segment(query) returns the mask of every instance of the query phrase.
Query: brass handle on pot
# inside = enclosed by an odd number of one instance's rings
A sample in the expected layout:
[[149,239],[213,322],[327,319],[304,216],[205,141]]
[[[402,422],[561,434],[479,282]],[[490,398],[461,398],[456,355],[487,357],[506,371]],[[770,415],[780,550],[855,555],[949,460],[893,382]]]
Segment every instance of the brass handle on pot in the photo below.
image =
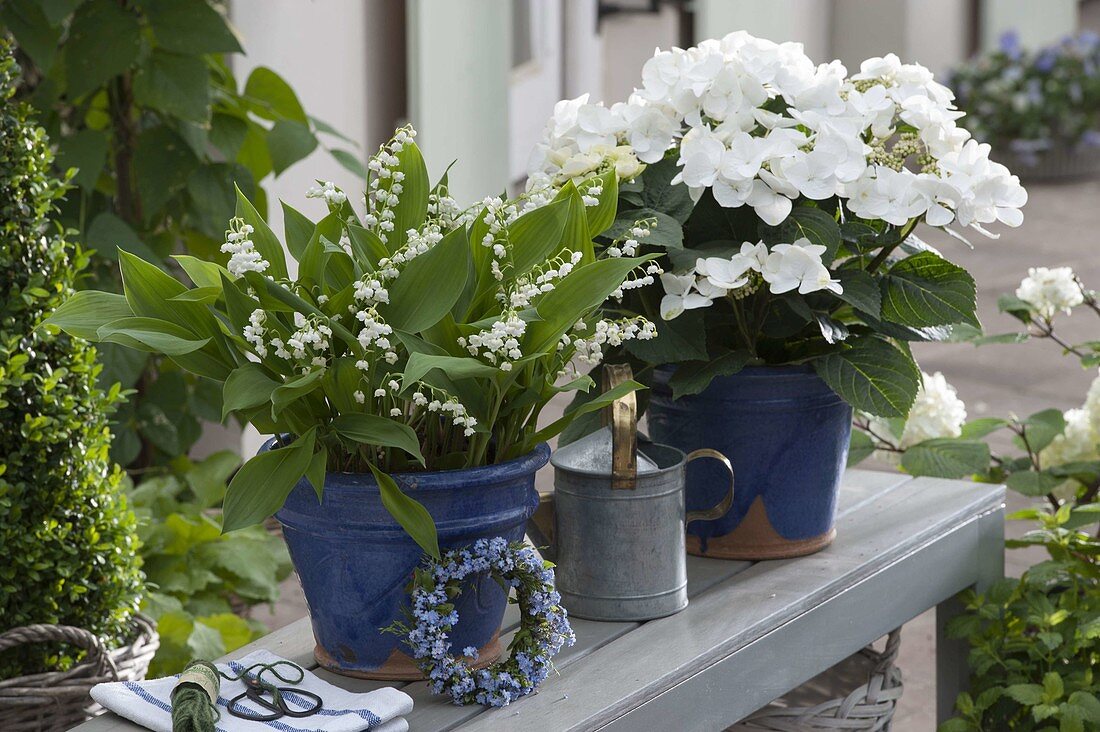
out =
[[710,509],[690,511],[686,512],[685,525],[697,520],[711,520],[723,517],[731,508],[734,495],[734,483],[735,479],[733,466],[728,458],[719,451],[708,448],[703,448],[694,451],[687,456],[686,463],[690,463],[694,460],[709,457],[720,461],[725,467],[729,474],[729,487],[721,501]]
[[[608,408],[610,413],[604,413],[604,425],[610,423],[612,436],[612,467],[611,488],[631,490],[636,489],[637,465],[637,400],[633,391],[616,400]],[[605,392],[632,379],[632,370],[628,364],[607,364],[603,370],[603,388]]]

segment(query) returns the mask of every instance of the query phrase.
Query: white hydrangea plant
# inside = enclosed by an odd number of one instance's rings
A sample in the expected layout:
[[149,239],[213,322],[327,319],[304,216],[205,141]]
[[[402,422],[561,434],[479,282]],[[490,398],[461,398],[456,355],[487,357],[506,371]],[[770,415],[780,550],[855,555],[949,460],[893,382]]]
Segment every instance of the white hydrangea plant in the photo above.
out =
[[640,84],[627,101],[608,105],[584,97],[559,103],[529,161],[529,190],[551,189],[577,177],[614,171],[620,180],[620,217],[611,233],[623,232],[634,218],[651,217],[653,234],[643,242],[644,251],[663,251],[663,292],[628,298],[634,312],[670,321],[655,342],[628,346],[633,355],[652,364],[686,364],[671,381],[676,394],[700,392],[713,376],[751,364],[813,363],[826,381],[858,409],[886,418],[904,417],[916,396],[922,377],[902,341],[945,339],[958,324],[976,327],[973,279],[913,235],[919,224],[951,231],[965,227],[990,237],[986,224],[1020,225],[1027,195],[1016,176],[990,158],[990,148],[971,138],[952,103],[952,93],[919,64],[904,64],[894,54],[868,60],[851,76],[841,63],[814,64],[797,43],[776,43],[736,32],[691,48],[659,51],[642,66]]
[[[1100,374],[1093,379],[1082,406],[1063,411],[1055,408],[1041,410],[1027,417],[983,417],[968,421],[965,405],[941,374],[923,375],[922,384],[908,419],[885,419],[857,414],[849,465],[875,454],[913,474],[955,478],[972,477],[985,481],[1000,482],[1025,495],[1045,499],[1053,511],[1068,505],[1067,512],[1095,502],[1100,492]],[[1055,322],[1079,309],[1100,316],[1096,293],[1084,287],[1071,268],[1030,268],[1013,296],[1002,296],[999,307],[1025,325],[1025,331],[973,338],[978,345],[1000,344],[1006,347],[1035,338],[1050,341],[1091,371],[1100,366],[1100,339],[1074,343],[1058,334]],[[1003,431],[1010,431],[1017,454],[999,454],[986,438]]]
[[[448,194],[446,177],[432,188],[411,127],[403,127],[368,161],[367,191],[359,211],[336,185],[321,180],[307,195],[325,202],[329,214],[316,223],[284,203],[285,237],[282,243],[251,203],[238,192],[237,216],[230,222],[220,261],[175,257],[191,288],[145,260],[123,252],[120,258],[125,294],[80,291],[58,310],[50,322],[73,335],[163,354],[182,368],[222,384],[224,411],[279,439],[278,448],[249,459],[230,483],[224,505],[224,527],[230,530],[258,522],[279,508],[294,485],[305,476],[320,494],[327,470],[375,473],[389,511],[427,551],[437,555],[434,527],[424,508],[401,492],[386,472],[466,468],[506,461],[527,453],[562,430],[574,417],[597,409],[640,385],[630,382],[594,398],[586,407],[540,428],[541,409],[559,392],[593,390],[593,380],[576,372],[576,363],[598,364],[606,348],[655,337],[655,325],[641,315],[604,315],[601,305],[654,282],[661,273],[652,255],[637,252],[648,221],[640,217],[613,248],[596,248],[592,239],[614,222],[618,192],[617,172],[603,169],[508,200],[493,197],[463,209]],[[285,251],[297,260],[297,276],[289,276]]]

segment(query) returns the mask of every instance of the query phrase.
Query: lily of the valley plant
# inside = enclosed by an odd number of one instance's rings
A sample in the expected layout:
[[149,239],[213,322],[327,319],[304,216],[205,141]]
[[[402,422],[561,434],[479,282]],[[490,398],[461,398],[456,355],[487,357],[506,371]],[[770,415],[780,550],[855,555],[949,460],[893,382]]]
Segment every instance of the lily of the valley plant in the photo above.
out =
[[[309,193],[326,201],[330,213],[316,224],[283,203],[286,248],[297,261],[297,277],[290,277],[281,242],[242,194],[223,246],[227,265],[181,255],[174,258],[193,284],[191,288],[139,257],[120,252],[125,295],[86,290],[72,297],[50,321],[73,335],[164,354],[185,369],[222,384],[225,416],[235,413],[264,433],[279,436],[278,446],[247,461],[230,483],[223,507],[226,531],[255,523],[275,512],[304,475],[321,496],[326,471],[374,472],[387,510],[427,552],[438,555],[434,526],[424,507],[401,492],[386,472],[452,469],[497,463],[521,456],[565,427],[578,411],[538,430],[536,424],[543,406],[560,391],[591,389],[592,381],[571,371],[573,359],[597,362],[604,346],[653,337],[654,326],[640,316],[608,321],[598,311],[610,295],[651,282],[659,271],[643,257],[597,257],[592,239],[614,221],[618,177],[612,172],[508,201],[493,199],[460,212],[442,182],[432,188],[411,128],[404,128],[371,159],[363,210],[357,211],[342,191],[324,182]],[[593,410],[639,385],[630,383],[608,392],[590,404]]]
[[631,355],[649,364],[677,364],[671,383],[677,395],[702,391],[714,376],[734,373],[747,364],[811,364],[833,389],[860,410],[887,417],[903,416],[912,404],[921,376],[906,343],[947,338],[960,323],[976,327],[974,282],[968,273],[919,240],[913,232],[922,223],[935,228],[970,227],[983,234],[985,223],[1021,224],[1026,192],[1004,166],[989,160],[990,150],[958,125],[951,93],[922,66],[902,64],[896,56],[868,59],[853,76],[837,61],[816,66],[796,43],[776,44],[738,32],[685,50],[658,51],[643,67],[641,85],[627,102],[607,107],[583,98],[560,102],[529,165],[533,188],[612,168],[640,175],[620,188],[619,218],[609,233],[628,232],[636,220],[649,218],[651,234],[636,251],[664,251],[664,293],[632,293],[627,304],[648,317],[670,320],[655,341],[626,345]]

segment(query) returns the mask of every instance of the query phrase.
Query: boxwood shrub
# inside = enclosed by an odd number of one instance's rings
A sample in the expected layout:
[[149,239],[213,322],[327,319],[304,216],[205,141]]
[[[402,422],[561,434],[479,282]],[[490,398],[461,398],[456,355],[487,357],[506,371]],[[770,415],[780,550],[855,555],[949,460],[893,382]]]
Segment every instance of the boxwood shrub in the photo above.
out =
[[[117,387],[107,394],[97,388],[95,350],[86,343],[39,327],[43,319],[70,293],[88,257],[64,240],[63,233],[49,220],[66,185],[49,174],[52,157],[45,134],[28,116],[28,108],[12,99],[18,71],[8,42],[0,36],[0,558],[0,631],[35,623],[63,624],[84,627],[114,645],[124,641],[140,599],[141,581],[134,516],[120,490],[121,471],[109,461],[108,411],[119,398]],[[64,667],[75,661],[73,648],[25,645],[0,654],[0,679]]]

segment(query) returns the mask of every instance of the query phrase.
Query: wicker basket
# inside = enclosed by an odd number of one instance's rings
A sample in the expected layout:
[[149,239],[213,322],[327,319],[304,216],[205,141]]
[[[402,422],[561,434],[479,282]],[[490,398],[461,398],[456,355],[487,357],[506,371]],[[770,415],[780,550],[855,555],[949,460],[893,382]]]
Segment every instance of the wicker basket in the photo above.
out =
[[67,671],[42,673],[0,681],[0,729],[4,732],[60,732],[104,711],[89,696],[90,689],[98,683],[122,680],[139,680],[144,678],[152,658],[159,646],[159,637],[151,620],[138,614],[135,618],[135,639],[128,645],[109,652],[98,637],[82,628],[54,625],[34,625],[16,628],[0,634],[0,651],[26,643],[59,642],[85,649],[87,653],[83,660]]
[[[880,651],[870,646],[728,729],[737,731],[806,732],[835,732],[839,730],[856,730],[874,732],[889,730],[897,704],[903,693],[901,672],[895,665],[900,645],[900,627],[887,636],[884,649]],[[837,699],[848,689],[854,689]]]

